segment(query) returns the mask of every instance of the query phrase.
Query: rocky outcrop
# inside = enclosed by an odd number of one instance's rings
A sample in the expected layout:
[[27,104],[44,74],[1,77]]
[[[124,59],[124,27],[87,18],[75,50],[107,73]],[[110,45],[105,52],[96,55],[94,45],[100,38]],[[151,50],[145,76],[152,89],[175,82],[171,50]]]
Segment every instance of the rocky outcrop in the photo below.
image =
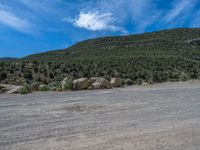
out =
[[89,85],[89,82],[87,78],[79,78],[81,79],[74,80],[73,83],[73,88],[76,90],[80,90],[87,89]]
[[196,46],[200,46],[200,38],[196,39],[193,39],[188,41],[188,43]]
[[107,80],[103,78],[98,77],[94,77],[90,79],[91,87],[94,89],[99,89],[110,88],[111,86],[110,87],[110,82]]
[[112,87],[122,87],[123,85],[123,80],[120,78],[111,78],[110,85],[111,83]]

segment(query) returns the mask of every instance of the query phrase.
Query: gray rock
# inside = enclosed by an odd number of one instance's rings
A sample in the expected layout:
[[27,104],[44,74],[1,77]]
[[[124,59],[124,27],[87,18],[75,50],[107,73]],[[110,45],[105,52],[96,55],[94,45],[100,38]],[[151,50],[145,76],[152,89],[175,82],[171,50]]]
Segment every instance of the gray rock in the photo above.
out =
[[200,46],[200,38],[196,39],[193,39],[188,41],[188,43],[196,46]]
[[133,85],[133,80],[129,79],[126,79],[124,82],[125,85]]
[[61,85],[55,82],[51,82],[53,83],[48,84],[48,86],[51,91],[55,91],[59,88],[61,88]]
[[1,87],[1,91],[2,93],[11,94],[17,94],[19,89],[22,87],[20,86],[18,86],[6,84],[2,84],[0,85]]
[[123,85],[123,80],[120,78],[111,78],[110,84],[114,87],[122,87]]
[[73,88],[77,90],[87,89],[89,85],[89,82],[87,78],[79,78],[81,79],[74,80],[73,83]]
[[42,84],[38,82],[36,82],[31,84],[31,88],[33,91],[37,91],[38,90],[40,85]]

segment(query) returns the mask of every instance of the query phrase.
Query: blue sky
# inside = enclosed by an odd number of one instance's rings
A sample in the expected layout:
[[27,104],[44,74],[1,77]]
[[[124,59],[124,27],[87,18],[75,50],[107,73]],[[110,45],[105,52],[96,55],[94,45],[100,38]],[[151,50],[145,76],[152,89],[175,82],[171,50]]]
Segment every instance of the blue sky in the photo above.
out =
[[50,50],[66,48],[82,40],[103,36],[118,35],[123,35],[147,32],[180,27],[189,27],[196,28],[200,27],[200,0],[0,0],[0,57],[22,57],[31,54]]

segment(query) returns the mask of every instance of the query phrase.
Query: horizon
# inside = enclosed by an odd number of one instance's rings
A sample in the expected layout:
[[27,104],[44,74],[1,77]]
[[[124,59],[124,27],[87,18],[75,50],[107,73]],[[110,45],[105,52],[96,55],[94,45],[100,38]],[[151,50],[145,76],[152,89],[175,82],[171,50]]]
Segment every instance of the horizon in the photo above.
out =
[[52,50],[67,48],[81,41],[101,37],[130,35],[165,30],[179,28],[200,28],[200,3],[198,0],[168,0],[164,2],[160,0],[121,0],[117,3],[112,2],[115,0],[103,0],[101,1],[97,0],[93,1],[79,0],[75,2],[70,0],[58,0],[54,1],[46,0],[41,1],[37,0],[33,1],[29,0],[20,0],[4,1],[4,0],[0,2],[0,38],[2,42],[0,49],[0,58],[5,57],[10,57],[19,58],[33,54],[40,53]]

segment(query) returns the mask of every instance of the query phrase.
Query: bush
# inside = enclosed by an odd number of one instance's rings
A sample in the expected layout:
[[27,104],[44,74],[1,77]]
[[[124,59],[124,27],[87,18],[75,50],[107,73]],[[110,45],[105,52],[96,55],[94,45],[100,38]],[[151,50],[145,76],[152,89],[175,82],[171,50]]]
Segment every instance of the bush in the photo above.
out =
[[32,76],[32,72],[30,71],[28,71],[24,73],[24,78],[27,79],[32,80],[34,78]]
[[31,92],[31,90],[30,86],[26,85],[24,86],[22,86],[18,91],[19,94],[27,94]]
[[68,90],[73,88],[73,80],[70,78],[66,77],[61,83],[62,90]]
[[5,79],[7,78],[7,73],[6,72],[2,72],[1,74],[0,72],[0,79],[4,80]]
[[49,91],[49,89],[48,85],[43,85],[45,84],[39,86],[39,91]]

